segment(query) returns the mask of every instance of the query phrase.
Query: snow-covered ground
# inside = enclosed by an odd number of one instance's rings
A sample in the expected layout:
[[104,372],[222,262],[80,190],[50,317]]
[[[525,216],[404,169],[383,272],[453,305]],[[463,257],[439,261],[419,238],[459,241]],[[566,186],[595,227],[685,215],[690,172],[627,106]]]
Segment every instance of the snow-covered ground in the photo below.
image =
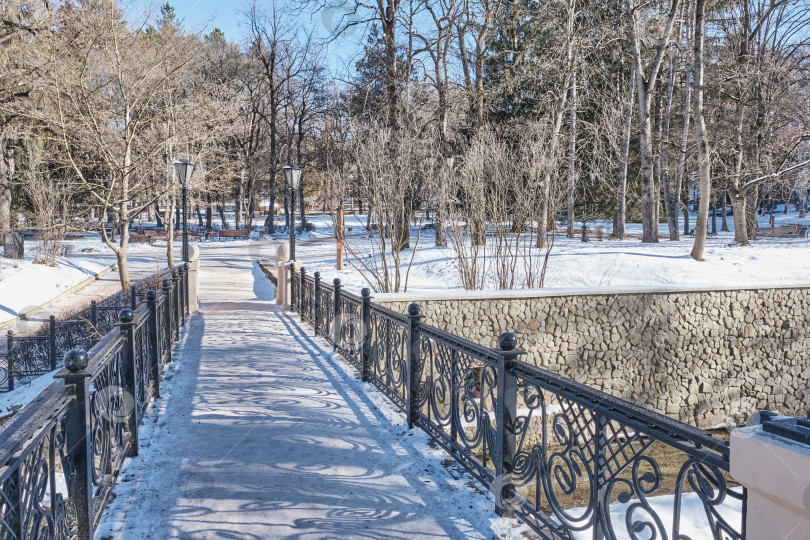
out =
[[[37,252],[36,242],[25,242],[25,259],[10,259],[0,256],[0,323],[14,318],[48,301],[83,281],[95,275],[117,261],[114,255],[97,235],[86,238],[66,241],[64,245],[67,251],[65,255],[57,257],[57,266],[34,263]],[[131,244],[129,251],[133,256],[154,258],[154,267],[160,266],[160,261],[165,260],[165,248],[143,244]]]
[[[675,242],[663,239],[657,244],[642,244],[638,238],[641,232],[641,224],[628,224],[627,232],[632,238],[621,241],[609,239],[591,241],[587,243],[558,234],[549,258],[545,288],[669,286],[749,286],[753,285],[774,286],[806,282],[810,276],[810,240],[760,239],[745,247],[734,244],[733,217],[728,217],[730,232],[721,232],[708,239],[703,262],[694,261],[690,255],[694,239],[687,237]],[[408,291],[436,291],[462,289],[454,248],[436,247],[433,231],[422,231],[416,245],[417,231],[415,227],[412,233],[412,243],[417,249],[403,251],[400,266],[403,278],[408,271]],[[321,241],[300,244],[296,247],[297,257],[302,260],[308,272],[320,271],[324,278],[340,277],[347,290],[356,290],[369,285],[343,249],[348,261],[341,272],[336,269],[335,242],[326,240],[332,235],[330,217],[312,218]],[[353,223],[349,217],[346,226],[354,225],[348,235],[358,235],[348,241],[359,252],[370,252],[372,242],[358,221]],[[810,222],[807,218],[799,218],[795,212],[785,214],[775,213],[776,224],[800,223],[807,227]],[[518,288],[522,288],[522,262],[517,260]],[[607,234],[611,231],[609,224],[588,223],[590,229],[602,224]],[[269,257],[273,249],[265,247],[256,250]],[[759,216],[760,226],[765,227],[769,216]],[[666,224],[661,224],[661,233],[666,234]],[[286,242],[284,236],[275,238],[280,243]],[[488,288],[496,288],[491,279]]]

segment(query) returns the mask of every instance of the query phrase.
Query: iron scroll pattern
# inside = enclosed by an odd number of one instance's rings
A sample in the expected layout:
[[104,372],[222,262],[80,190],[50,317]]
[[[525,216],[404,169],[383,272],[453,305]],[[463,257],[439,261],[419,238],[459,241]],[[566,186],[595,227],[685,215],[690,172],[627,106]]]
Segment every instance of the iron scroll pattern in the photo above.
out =
[[90,433],[93,458],[92,481],[94,491],[92,505],[94,521],[97,522],[109,494],[115,484],[119,471],[127,454],[130,436],[126,431],[126,420],[135,405],[135,397],[125,390],[125,333],[116,333],[93,362],[100,366],[95,369],[95,376],[91,379],[90,396]]
[[135,386],[135,402],[138,412],[138,418],[142,418],[146,411],[152,392],[152,381],[150,375],[150,341],[148,319],[149,313],[147,309],[143,306],[136,311],[133,330],[134,344]]
[[301,313],[300,304],[300,291],[301,273],[293,269],[291,283],[290,282],[291,302],[290,302],[292,309],[300,313]]
[[83,319],[72,319],[55,325],[56,351],[67,351],[73,349],[78,349],[89,350],[96,343],[100,340],[101,336],[89,320]]
[[18,444],[12,439],[5,439],[0,446],[0,454],[4,456],[0,466],[0,540],[67,540],[75,536],[76,525],[72,502],[69,497],[70,485],[76,473],[67,457],[65,423],[72,397],[68,389],[54,385],[41,394],[42,417],[25,414],[29,411],[21,411],[22,416],[27,416],[18,429]]
[[302,299],[302,317],[309,323],[313,325],[315,324],[315,281],[313,277],[304,275],[301,286],[304,288],[304,293]]
[[[516,359],[521,352],[506,340],[501,345],[505,349],[489,349],[467,340],[337,289],[337,350],[398,407],[486,487],[496,492],[496,509],[515,512],[544,539],[605,539],[740,540],[745,538],[746,491],[729,477],[729,443],[689,425],[669,418]],[[304,289],[299,312],[304,320],[305,307],[313,304],[311,293]],[[344,350],[343,343],[361,343],[350,350]],[[347,322],[356,318],[358,335]],[[316,326],[319,335],[327,332],[326,326]],[[318,302],[322,311],[329,303]]]
[[[133,293],[138,304],[144,302],[148,290],[158,290],[162,279],[171,276],[171,270],[165,270],[134,283],[132,289],[115,293],[99,301],[96,306],[95,312],[89,307],[66,317],[62,320],[56,320],[54,326],[56,358],[60,361],[62,352],[75,348],[88,350],[113,329],[121,309],[132,307]],[[10,348],[5,355],[12,365],[12,375],[16,378],[41,375],[51,371],[50,327],[46,325],[31,336],[9,337]],[[6,392],[10,390],[8,382],[8,363],[4,363],[5,375],[0,372],[0,392]]]
[[334,344],[336,350],[353,364],[358,370],[362,370],[362,349],[365,332],[362,317],[362,299],[352,294],[341,292],[338,300],[340,316],[335,318],[335,324],[339,325],[337,331],[337,340]]
[[[158,390],[159,381],[152,377],[154,365],[172,345],[172,334],[158,328],[159,348],[152,347],[152,321],[156,319],[162,305],[164,313],[169,314],[165,302],[173,290],[158,292],[156,302],[143,305],[135,311],[132,323],[114,328],[87,352],[88,362],[84,368],[71,364],[75,371],[63,370],[55,376],[65,382],[54,382],[0,428],[0,540],[48,540],[89,539],[102,514],[126,457],[137,455],[137,436],[140,422]],[[82,354],[75,350],[71,355],[74,362]]]
[[33,336],[22,338],[13,338],[12,345],[8,352],[13,368],[13,373],[14,377],[32,376],[41,374],[50,370],[51,360],[50,338],[47,334]]
[[161,367],[168,361],[171,353],[171,349],[170,345],[171,339],[171,334],[168,329],[166,308],[167,296],[163,294],[158,294],[156,301],[156,320],[158,361]]
[[374,384],[391,399],[394,404],[404,411],[407,406],[407,350],[408,322],[405,316],[380,306],[372,305],[370,312],[368,332],[370,336],[371,345],[369,363],[367,374],[368,380]]
[[319,286],[319,309],[313,314],[317,319],[317,327],[325,340],[334,346],[334,326],[335,322],[334,307],[334,287],[321,283]]
[[[511,425],[515,438],[515,452],[511,474],[511,505],[518,514],[546,538],[570,539],[583,534],[597,538],[618,539],[671,538],[675,540],[687,540],[699,538],[744,539],[742,519],[746,495],[743,489],[729,484],[729,450],[727,444],[699,430],[526,364],[519,363],[514,371],[518,389],[517,414]],[[700,509],[702,528],[683,518],[685,508]]]
[[412,406],[415,410],[414,424],[420,427],[449,452],[485,486],[489,487],[495,474],[494,459],[495,439],[498,427],[496,419],[498,356],[489,349],[475,346],[453,335],[430,326],[419,325],[420,353],[413,377],[416,386]]

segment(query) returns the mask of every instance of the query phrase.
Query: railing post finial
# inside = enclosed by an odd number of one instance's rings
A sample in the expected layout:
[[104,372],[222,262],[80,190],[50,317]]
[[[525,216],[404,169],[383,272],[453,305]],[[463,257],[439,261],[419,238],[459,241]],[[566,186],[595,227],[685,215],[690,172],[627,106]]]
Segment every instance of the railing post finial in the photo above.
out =
[[72,373],[76,373],[84,370],[89,363],[89,357],[86,351],[78,349],[74,349],[64,353],[64,366]]

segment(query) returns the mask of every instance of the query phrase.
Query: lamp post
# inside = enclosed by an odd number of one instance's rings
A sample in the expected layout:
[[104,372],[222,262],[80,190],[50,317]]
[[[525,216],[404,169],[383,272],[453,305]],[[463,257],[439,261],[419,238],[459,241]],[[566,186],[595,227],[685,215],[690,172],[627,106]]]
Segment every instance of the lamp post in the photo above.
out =
[[188,247],[187,209],[187,195],[188,185],[195,167],[194,163],[186,159],[172,161],[181,186],[183,214],[182,225],[183,229],[182,238],[182,258],[184,262],[188,262],[189,258]]
[[295,260],[295,192],[298,188],[300,183],[302,173],[302,169],[299,165],[288,164],[283,167],[287,186],[290,191],[290,207],[292,210],[290,214],[290,260]]

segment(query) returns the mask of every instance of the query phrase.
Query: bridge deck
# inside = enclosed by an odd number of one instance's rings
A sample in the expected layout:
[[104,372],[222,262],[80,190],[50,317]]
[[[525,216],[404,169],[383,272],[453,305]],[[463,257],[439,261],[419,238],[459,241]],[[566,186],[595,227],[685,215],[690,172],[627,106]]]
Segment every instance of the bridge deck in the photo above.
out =
[[192,318],[181,346],[183,355],[167,371],[163,395],[147,418],[141,437],[141,454],[127,463],[113,501],[106,511],[96,538],[222,538],[235,539],[302,538],[493,538],[517,525],[513,520],[494,519],[492,498],[475,490],[473,483],[454,466],[444,467],[441,453],[430,449],[425,436],[416,430],[409,436],[401,418],[382,412],[376,392],[356,381],[341,359],[332,357],[328,348],[292,318],[277,310],[272,300],[272,287],[244,249],[205,249],[201,274],[202,313]]

